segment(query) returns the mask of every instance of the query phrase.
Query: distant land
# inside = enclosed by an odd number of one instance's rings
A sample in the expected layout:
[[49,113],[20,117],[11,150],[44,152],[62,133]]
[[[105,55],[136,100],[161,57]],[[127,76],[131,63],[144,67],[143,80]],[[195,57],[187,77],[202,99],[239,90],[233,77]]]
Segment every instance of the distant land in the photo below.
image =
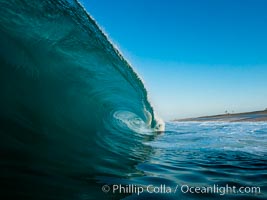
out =
[[205,116],[193,118],[179,119],[175,119],[174,121],[184,122],[189,121],[202,122],[211,121],[220,122],[218,121],[225,122],[267,122],[267,109],[266,109],[262,111],[257,111],[240,113],[236,113],[232,114],[228,113],[224,114],[209,116]]

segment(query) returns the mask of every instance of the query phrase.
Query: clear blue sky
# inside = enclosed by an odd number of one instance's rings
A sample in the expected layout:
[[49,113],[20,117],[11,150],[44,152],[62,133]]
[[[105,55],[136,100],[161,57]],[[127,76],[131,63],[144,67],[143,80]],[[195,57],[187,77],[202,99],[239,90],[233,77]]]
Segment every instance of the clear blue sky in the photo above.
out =
[[81,2],[88,11],[137,71],[143,79],[151,100],[159,115],[166,119],[180,118],[222,113],[226,110],[238,112],[260,110],[267,107],[267,1],[262,0],[154,0],[81,0]]

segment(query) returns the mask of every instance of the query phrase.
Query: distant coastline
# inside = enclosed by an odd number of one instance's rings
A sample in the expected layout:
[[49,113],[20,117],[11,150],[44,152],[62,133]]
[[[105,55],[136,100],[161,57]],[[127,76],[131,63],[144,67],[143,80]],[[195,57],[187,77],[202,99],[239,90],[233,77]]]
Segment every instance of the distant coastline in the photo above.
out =
[[189,121],[202,122],[210,121],[219,122],[219,121],[224,122],[267,122],[267,109],[264,109],[266,110],[249,112],[230,114],[231,113],[217,115],[207,116],[198,117],[194,118],[176,119],[173,121],[185,122]]

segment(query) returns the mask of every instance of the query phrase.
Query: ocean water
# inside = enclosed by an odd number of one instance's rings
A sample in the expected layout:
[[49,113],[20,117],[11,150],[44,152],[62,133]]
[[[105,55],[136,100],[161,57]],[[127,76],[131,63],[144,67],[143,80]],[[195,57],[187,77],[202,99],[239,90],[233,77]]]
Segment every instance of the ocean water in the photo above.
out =
[[[0,5],[0,166],[0,199],[55,200],[118,199],[217,199],[218,197],[226,199],[266,199],[266,123],[167,123],[164,130],[164,122],[157,117],[148,97],[147,91],[143,82],[131,66],[111,43],[92,18],[76,0],[1,0]],[[221,188],[226,185],[240,187],[260,187],[260,194],[186,194],[179,190],[188,188],[214,185]]]
[[[122,184],[131,186],[133,194],[124,199],[267,199],[267,123],[251,123],[247,122],[239,123],[207,122],[170,122],[166,124],[166,131],[152,141],[145,143],[153,149],[148,159],[136,165],[137,169],[143,172],[143,176],[129,180],[121,179],[116,181],[113,189],[114,179],[107,179],[110,183],[111,188],[109,192],[116,196],[119,192],[126,193],[123,187],[116,189],[117,185]],[[194,190],[198,187],[203,190]]]
[[103,176],[120,177],[133,177],[140,173],[134,166],[146,159],[152,148],[147,146],[142,142],[152,140],[156,132],[164,129],[164,125],[155,114],[152,106],[147,97],[147,92],[141,79],[121,54],[111,43],[92,18],[76,0],[1,0],[0,5],[0,144],[0,199],[88,199],[101,198],[97,183],[99,177]]

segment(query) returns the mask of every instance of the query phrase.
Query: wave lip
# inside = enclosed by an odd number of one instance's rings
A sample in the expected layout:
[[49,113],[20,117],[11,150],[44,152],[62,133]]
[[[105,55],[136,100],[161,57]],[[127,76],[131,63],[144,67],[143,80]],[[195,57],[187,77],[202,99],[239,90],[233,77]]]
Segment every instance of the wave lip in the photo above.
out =
[[[78,183],[84,185],[80,181],[81,177],[87,177],[91,180],[99,176],[132,176],[140,173],[135,171],[133,166],[149,155],[150,150],[142,142],[149,140],[155,131],[163,131],[163,125],[156,117],[153,109],[147,97],[147,92],[142,81],[115,47],[109,41],[93,20],[77,1],[60,0],[34,1],[5,0],[0,3],[1,18],[0,23],[1,45],[0,63],[0,89],[1,93],[0,108],[0,130],[2,159],[0,167],[2,171],[10,169],[5,177],[1,172],[0,177],[10,183],[6,191],[12,191],[12,187],[20,188],[18,184],[26,181],[22,177],[28,177],[26,182],[22,188],[29,188],[36,184],[36,196],[37,191],[44,195],[40,188],[56,189],[49,178],[58,180],[57,189],[63,191],[63,182],[68,181],[69,185]],[[17,194],[25,194],[19,188]],[[44,174],[43,178],[36,174]]]

